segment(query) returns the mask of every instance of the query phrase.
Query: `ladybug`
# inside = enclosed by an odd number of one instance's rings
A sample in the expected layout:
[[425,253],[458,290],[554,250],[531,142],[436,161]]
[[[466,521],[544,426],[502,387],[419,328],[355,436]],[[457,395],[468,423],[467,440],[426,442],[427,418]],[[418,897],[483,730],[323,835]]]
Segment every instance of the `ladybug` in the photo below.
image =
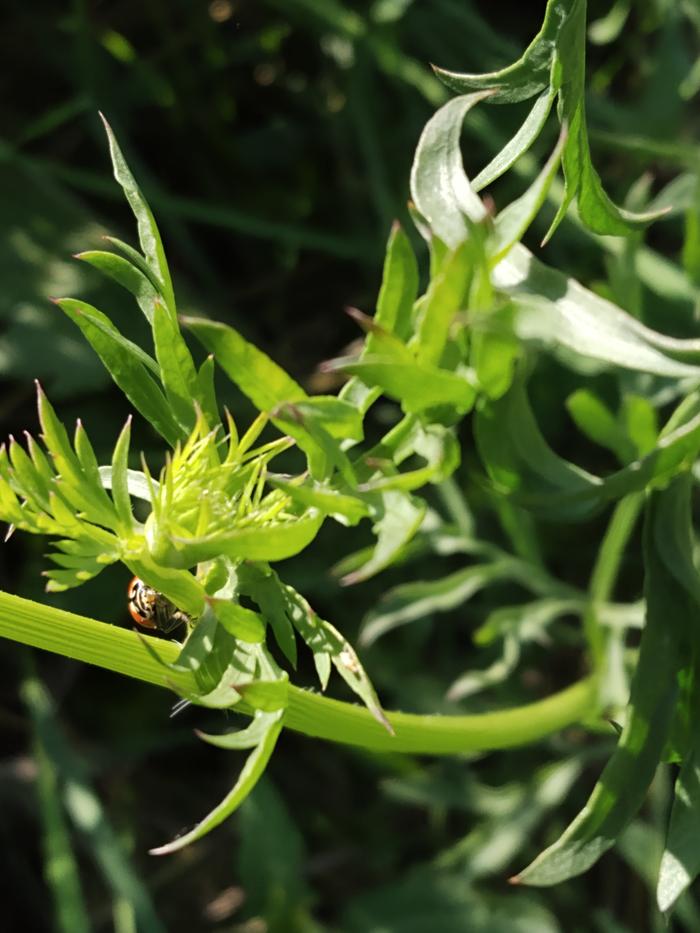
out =
[[161,593],[151,587],[138,577],[134,576],[127,587],[128,609],[132,618],[139,626],[166,634],[183,624],[191,621],[189,616],[177,607]]

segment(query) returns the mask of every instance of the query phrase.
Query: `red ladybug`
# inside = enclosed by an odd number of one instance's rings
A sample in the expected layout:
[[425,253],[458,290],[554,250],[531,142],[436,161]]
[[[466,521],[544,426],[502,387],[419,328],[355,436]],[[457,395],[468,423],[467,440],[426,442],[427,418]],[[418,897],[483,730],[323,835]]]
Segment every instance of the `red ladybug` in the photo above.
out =
[[147,584],[137,576],[134,576],[127,587],[128,609],[132,618],[139,626],[167,634],[182,624],[190,621],[190,617],[176,606],[162,594]]

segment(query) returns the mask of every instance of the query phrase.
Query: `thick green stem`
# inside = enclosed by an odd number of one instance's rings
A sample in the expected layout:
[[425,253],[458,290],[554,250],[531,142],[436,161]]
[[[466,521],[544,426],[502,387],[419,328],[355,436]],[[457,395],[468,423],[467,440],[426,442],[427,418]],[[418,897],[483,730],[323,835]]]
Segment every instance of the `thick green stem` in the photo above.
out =
[[[395,732],[393,737],[362,707],[334,700],[291,686],[284,726],[311,736],[380,751],[440,755],[511,747],[537,740],[553,732],[589,717],[595,708],[595,689],[593,679],[587,678],[560,692],[540,701],[515,708],[476,715],[454,716],[416,715],[398,712],[386,715]],[[177,643],[149,639],[151,651],[145,645],[146,636],[4,593],[0,593],[0,636],[105,668],[156,685],[192,694],[198,690],[193,674],[172,671],[153,656],[153,649],[165,663],[172,663],[180,652]]]

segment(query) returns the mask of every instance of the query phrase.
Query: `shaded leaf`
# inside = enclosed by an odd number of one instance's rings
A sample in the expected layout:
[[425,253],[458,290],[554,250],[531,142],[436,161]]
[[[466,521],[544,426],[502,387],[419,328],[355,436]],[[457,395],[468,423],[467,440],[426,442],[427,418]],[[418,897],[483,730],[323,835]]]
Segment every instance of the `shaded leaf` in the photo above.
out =
[[614,754],[606,766],[586,805],[560,838],[513,880],[534,885],[551,885],[585,872],[610,847],[641,806],[662,754],[670,731],[677,694],[676,678],[687,650],[684,623],[698,612],[687,590],[681,588],[657,542],[678,535],[679,505],[685,504],[683,523],[688,524],[689,479],[685,476],[675,480],[667,490],[655,494],[649,501],[644,529],[646,621],[641,640],[638,660],[632,681],[627,719]]
[[223,800],[191,830],[167,844],[150,850],[151,854],[158,855],[170,854],[179,850],[208,833],[231,815],[249,794],[264,771],[270,758],[283,725],[284,710],[280,710],[276,715],[270,717],[268,727],[259,743],[248,758],[235,785]]

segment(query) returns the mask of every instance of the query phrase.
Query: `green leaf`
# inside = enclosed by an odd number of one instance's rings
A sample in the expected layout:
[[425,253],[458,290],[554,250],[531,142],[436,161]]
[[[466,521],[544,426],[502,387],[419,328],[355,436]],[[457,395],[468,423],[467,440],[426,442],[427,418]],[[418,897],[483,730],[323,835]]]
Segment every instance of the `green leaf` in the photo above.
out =
[[217,599],[210,599],[209,602],[217,619],[229,633],[238,639],[253,643],[263,643],[265,638],[265,624],[261,616],[255,612],[229,600]]
[[542,207],[558,170],[567,137],[565,128],[560,135],[556,145],[543,168],[526,192],[498,213],[494,226],[494,243],[490,257],[491,262],[496,263],[506,255],[514,245],[520,241]]
[[297,653],[294,629],[288,614],[288,605],[276,574],[268,567],[245,562],[239,569],[239,586],[241,592],[255,601],[259,607],[266,621],[271,627],[280,648],[291,664],[296,667]]
[[42,685],[33,677],[27,677],[21,685],[20,692],[32,718],[34,735],[33,752],[36,768],[36,790],[43,833],[42,845],[45,880],[53,895],[56,930],[62,933],[88,933],[90,928],[87,911],[82,892],[78,867],[72,847],[61,796],[61,773],[58,761],[53,760],[44,740],[45,735],[56,752],[56,724],[53,720],[50,700]]
[[473,275],[475,266],[483,256],[480,243],[473,243],[476,238],[472,237],[445,259],[438,274],[432,277],[427,293],[421,301],[416,337],[413,341],[417,362],[424,365],[438,365],[443,353],[456,314],[464,308],[467,302],[467,291]]
[[666,913],[674,909],[677,900],[688,888],[700,872],[700,768],[697,721],[694,717],[696,723],[693,748],[683,762],[675,784],[674,796],[665,848],[660,864],[656,896],[659,910]]
[[[58,479],[52,479],[52,491],[49,495],[50,511],[54,513],[58,521],[70,526],[79,524],[79,517],[84,517],[88,520],[112,528],[116,518],[113,504],[104,491],[98,471],[88,474],[70,444],[67,433],[37,382],[38,411],[45,445],[53,457]],[[35,468],[36,482],[41,483],[42,472]],[[67,502],[73,507],[73,512],[67,507]],[[41,487],[37,485],[37,492],[41,493]]]
[[140,271],[150,284],[157,295],[161,295],[162,291],[162,284],[158,276],[153,270],[146,258],[137,250],[129,244],[113,236],[105,236],[104,239],[122,253],[123,257],[137,270]]
[[[151,480],[151,485],[143,472],[127,468],[126,475],[127,488],[130,497],[139,499],[150,503],[152,500],[152,490],[157,498],[159,490],[159,485],[155,480]],[[101,466],[99,469],[100,480],[105,489],[112,489],[114,484],[113,473],[113,466]]]
[[624,27],[631,10],[631,0],[615,0],[606,14],[599,19],[591,23],[588,29],[588,37],[594,45],[606,45],[618,38]]
[[623,398],[620,420],[629,439],[637,455],[644,456],[653,450],[657,442],[659,432],[657,411],[648,400],[644,397],[627,393]]
[[195,335],[209,352],[213,353],[216,361],[249,400],[262,412],[269,412],[278,406],[307,400],[307,394],[286,372],[255,346],[246,340],[235,330],[227,325],[202,319],[184,317],[183,322]]
[[164,595],[179,608],[183,610],[195,619],[199,618],[204,611],[206,594],[202,586],[193,575],[183,570],[159,566],[146,554],[142,554],[137,557],[127,553],[123,559],[131,571],[149,585]]
[[283,725],[284,710],[279,710],[276,715],[270,717],[267,730],[257,746],[248,758],[235,785],[219,805],[191,830],[167,844],[150,850],[151,854],[158,855],[170,854],[179,850],[196,840],[201,838],[225,820],[245,799],[252,790],[264,771],[270,758]]
[[637,213],[623,209],[614,204],[605,192],[598,174],[593,166],[589,149],[585,110],[585,57],[586,35],[586,0],[573,0],[557,36],[557,58],[561,71],[561,84],[559,94],[559,119],[569,132],[563,156],[566,191],[564,200],[544,240],[550,238],[564,214],[568,203],[576,195],[579,214],[584,224],[595,233],[626,236],[636,229],[647,225],[665,214],[665,210]]
[[159,376],[159,369],[156,361],[138,345],[121,334],[106,315],[87,303],[74,299],[60,299],[55,302],[76,323],[81,327],[81,322],[78,318],[83,319],[91,325],[93,329],[100,332],[106,337],[115,342],[129,354],[140,361],[154,376]]
[[[129,491],[128,464],[128,458],[130,442],[131,418],[129,416],[119,436],[113,452],[110,479],[112,498],[120,528],[120,534],[124,537],[130,536],[134,529],[134,522]],[[101,473],[99,473],[100,482],[104,481]]]
[[311,508],[319,511],[323,516],[328,516],[345,525],[355,525],[363,518],[370,514],[370,510],[366,502],[362,499],[350,494],[340,492],[327,485],[320,484],[308,479],[300,484],[297,479],[290,479],[272,474],[268,474],[268,480],[273,487],[281,489],[294,501],[298,503],[306,509]]
[[[381,352],[378,345],[387,343],[380,340],[381,335],[394,335],[400,340],[405,340],[411,333],[413,306],[418,293],[418,266],[410,241],[399,224],[395,223],[392,228],[387,247],[383,271],[383,276],[372,327],[368,327],[369,334],[360,356]],[[363,384],[355,378],[348,381],[340,391],[339,398],[352,403],[363,415],[378,396],[378,391]]]
[[[323,419],[307,402],[303,411],[300,403],[278,405],[271,414],[272,421],[278,429],[286,433],[295,440],[298,447],[306,454],[309,472],[314,479],[322,482],[329,479],[334,469],[338,471],[349,486],[353,487],[357,484],[354,470],[349,459],[338,442],[324,426]],[[346,402],[341,402],[345,407],[350,405]],[[360,413],[356,411],[353,415]]]
[[385,490],[377,495],[377,501],[374,507],[374,522],[373,529],[377,540],[370,557],[363,565],[340,579],[343,585],[351,585],[368,579],[391,564],[400,551],[413,537],[424,517],[426,506],[423,501],[396,490]]
[[194,400],[198,397],[199,387],[197,373],[192,358],[178,327],[177,319],[161,301],[156,300],[153,310],[153,335],[156,357],[160,370],[161,381],[176,420],[190,432],[194,426],[195,418]]
[[[666,210],[637,213],[617,207],[608,197],[592,164],[587,137],[584,96],[586,29],[586,0],[548,0],[542,30],[519,60],[501,71],[481,75],[461,74],[437,69],[436,73],[451,88],[460,92],[483,89],[490,103],[505,103],[523,100],[549,87],[539,100],[540,108],[529,117],[521,132],[523,138],[516,144],[514,139],[506,148],[504,157],[496,156],[496,171],[500,173],[542,127],[554,94],[559,93],[558,117],[568,135],[563,154],[565,195],[555,218],[545,238],[545,242],[551,237],[575,196],[581,220],[596,233],[624,235],[663,216]],[[454,134],[456,123],[460,126],[465,114],[456,105],[449,113],[446,109],[457,102],[452,101],[441,111],[445,125],[442,133],[445,152],[442,157],[443,171],[443,192],[448,178],[454,186],[462,164],[457,162],[458,133]],[[458,225],[455,219],[435,225],[436,212],[426,213],[413,188],[417,209],[429,221],[434,232],[449,245],[456,246]],[[480,216],[471,201],[471,208],[462,207],[473,220]],[[453,202],[452,213],[459,199],[447,195],[444,200]],[[495,177],[492,168],[488,165],[485,178]],[[439,182],[436,178],[433,189],[439,191]],[[420,156],[417,151],[414,171]],[[486,183],[479,177],[480,188]]]
[[[361,460],[365,468],[372,471],[373,475],[359,487],[362,492],[372,492],[384,489],[392,489],[410,492],[429,483],[442,483],[459,467],[461,455],[460,446],[453,429],[437,424],[425,425],[414,419],[411,430],[396,450],[384,452],[380,446],[368,452]],[[402,472],[397,471],[402,462],[415,454],[426,461],[426,466]],[[386,462],[381,456],[386,453]],[[377,469],[382,472],[376,474]]]
[[118,283],[133,295],[147,320],[151,325],[153,320],[153,305],[159,294],[152,283],[141,270],[125,258],[110,252],[97,250],[92,250],[76,254],[75,258],[86,262]]
[[144,363],[144,357],[149,358],[135,345],[123,338],[105,315],[86,303],[72,299],[62,299],[56,302],[66,314],[81,330],[110,373],[115,382],[134,406],[173,447],[186,434],[176,421],[169,404],[159,387],[151,377]]
[[[394,223],[387,246],[384,264],[382,282],[378,297],[374,319],[377,324],[403,341],[410,335],[412,309],[418,293],[418,266],[410,241],[399,224]],[[370,335],[366,344],[367,352],[371,352],[372,339]]]
[[474,384],[464,375],[415,362],[399,364],[389,357],[371,355],[361,359],[340,358],[327,364],[329,369],[356,374],[368,386],[379,386],[386,395],[400,402],[403,410],[408,413],[416,413],[441,405],[450,405],[460,414],[468,412],[474,404],[476,393]]
[[512,64],[500,70],[483,74],[465,74],[434,68],[436,75],[449,87],[459,93],[472,90],[488,89],[494,91],[492,103],[512,103],[527,99],[538,93],[549,84],[551,67],[555,51],[555,45],[562,20],[566,17],[572,4],[572,0],[549,0],[541,29],[520,58]]
[[475,428],[477,445],[484,463],[497,488],[503,492],[512,494],[517,501],[529,509],[550,519],[578,521],[588,516],[607,502],[646,488],[651,484],[662,485],[691,464],[700,450],[700,416],[697,396],[689,397],[684,413],[666,426],[656,447],[644,457],[603,479],[586,472],[556,455],[546,443],[535,420],[522,385],[516,383],[503,398],[486,406],[477,413]]
[[625,435],[621,431],[618,421],[603,402],[591,391],[587,389],[579,389],[566,399],[566,407],[579,430],[596,443],[612,451],[623,464],[634,458],[636,452]]
[[547,593],[547,580],[534,568],[519,560],[506,556],[491,562],[470,566],[441,578],[429,581],[414,581],[399,585],[388,591],[363,620],[360,637],[361,644],[370,645],[387,633],[397,627],[437,613],[452,611],[467,602],[482,589],[504,581],[513,581],[536,593]]
[[[31,712],[34,727],[46,753],[63,779],[61,790],[61,802],[73,825],[83,837],[82,849],[95,863],[109,891],[123,898],[132,905],[139,929],[147,933],[165,933],[165,927],[158,917],[148,889],[132,866],[117,832],[107,820],[100,799],[89,782],[89,767],[71,747],[60,729],[52,700],[41,684],[33,678],[24,683],[23,697]],[[111,635],[116,626],[104,626]],[[118,629],[120,635],[134,635]]]
[[307,645],[316,656],[329,657],[338,672],[352,690],[365,704],[374,717],[390,734],[394,733],[381,707],[375,690],[356,653],[350,644],[333,625],[319,617],[304,598],[290,586],[284,586],[283,590],[288,606],[288,616]]
[[495,399],[500,398],[508,389],[513,381],[516,362],[522,351],[519,343],[513,335],[514,309],[511,302],[506,302],[476,317],[471,332],[471,345],[469,351],[469,359],[480,389],[488,398]]
[[183,568],[224,555],[230,558],[245,559],[253,561],[274,561],[283,560],[293,556],[308,546],[317,534],[325,517],[314,509],[301,516],[283,521],[270,521],[264,524],[235,527],[231,530],[197,537],[172,537],[172,552],[167,552],[171,565]]
[[491,478],[500,489],[518,493],[518,499],[531,505],[533,497],[541,496],[543,503],[548,494],[560,493],[562,500],[567,494],[574,502],[578,496],[583,502],[587,497],[594,497],[602,483],[600,479],[557,456],[549,447],[540,432],[521,383],[515,383],[503,398],[483,407],[476,415],[475,432],[478,450]]
[[417,210],[429,224],[432,232],[451,249],[455,249],[469,237],[469,221],[478,222],[486,216],[485,208],[471,187],[463,166],[459,143],[463,119],[474,105],[491,95],[491,91],[487,90],[451,100],[436,112],[424,128],[415,154],[411,175],[411,193]]
[[361,441],[364,437],[361,413],[350,403],[334,396],[315,396],[304,400],[293,402],[294,413],[305,426],[310,427],[317,425],[322,428],[332,438],[346,440]]
[[214,429],[220,420],[215,388],[215,359],[211,354],[204,360],[197,373],[197,391],[196,395],[209,428]]
[[22,494],[33,506],[36,511],[48,510],[51,486],[44,476],[38,471],[31,459],[14,437],[10,435],[9,444],[9,455],[14,483],[18,489],[21,489]]
[[700,355],[700,343],[695,340],[679,340],[653,331],[613,304],[587,290],[576,281],[538,261],[526,248],[518,243],[493,270],[493,285],[511,297],[516,312],[513,323],[514,332],[520,340],[540,350],[562,352],[568,365],[577,359],[598,361],[602,364],[673,378],[700,377],[700,366],[678,361],[675,356],[691,356],[697,360]]
[[122,188],[137,222],[139,241],[146,260],[161,284],[163,297],[170,310],[175,314],[175,302],[170,275],[160,235],[152,213],[129,169],[110,126],[102,114],[100,114],[107,134],[115,178]]
[[551,109],[557,91],[556,86],[552,85],[539,96],[525,120],[519,129],[488,164],[478,174],[471,182],[474,191],[478,192],[491,184],[502,175],[527,151],[538,136],[544,126]]
[[540,887],[555,884],[585,872],[609,848],[641,807],[669,736],[677,694],[677,675],[687,655],[687,625],[697,614],[697,606],[688,591],[680,587],[667,555],[659,549],[659,542],[689,534],[689,478],[683,475],[662,492],[654,494],[649,501],[644,529],[646,624],[642,634],[638,659],[632,682],[627,718],[615,752],[605,768],[586,805],[560,838],[513,880]]
[[256,747],[264,737],[271,725],[277,717],[277,712],[272,713],[256,710],[250,723],[244,728],[236,731],[218,735],[214,734],[209,734],[196,730],[197,736],[204,741],[216,747],[228,750],[242,750]]

